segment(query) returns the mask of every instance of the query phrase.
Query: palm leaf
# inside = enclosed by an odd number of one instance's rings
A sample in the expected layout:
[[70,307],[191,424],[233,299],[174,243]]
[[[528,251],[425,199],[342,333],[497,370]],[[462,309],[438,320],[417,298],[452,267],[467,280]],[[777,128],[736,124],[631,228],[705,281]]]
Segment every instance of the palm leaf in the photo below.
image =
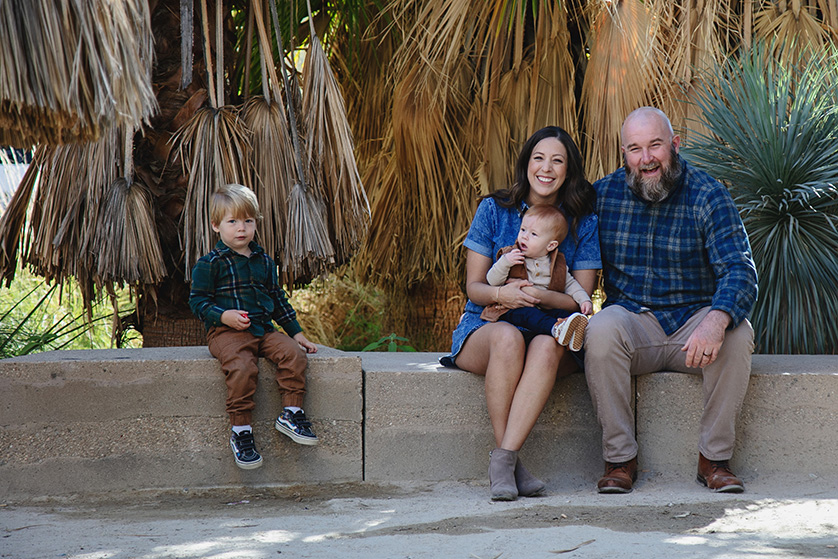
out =
[[33,159],[0,219],[0,263],[0,275],[8,287],[14,278],[18,259],[18,251],[21,246],[21,240],[24,236],[31,198],[37,189],[38,176],[40,168],[44,161],[50,158],[53,148],[42,146],[35,150]]
[[250,171],[251,149],[248,129],[240,120],[236,110],[227,106],[219,108],[201,107],[176,134],[172,140],[188,178],[188,187],[182,215],[182,225],[185,242],[184,251],[185,274],[187,281],[191,278],[191,269],[200,257],[210,251],[214,246],[216,237],[210,226],[209,200],[213,192],[223,185],[230,183],[249,184],[251,175]]
[[288,201],[291,186],[295,183],[295,166],[286,117],[281,100],[269,102],[263,97],[256,96],[248,100],[242,111],[242,117],[246,125],[252,132],[251,141],[253,162],[252,167],[253,175],[252,182],[263,217],[258,226],[257,235],[266,252],[279,263],[283,262],[286,242],[286,233],[289,210]]
[[0,144],[27,148],[38,142],[58,143],[95,140],[112,126],[140,126],[157,108],[151,84],[152,40],[148,2],[144,0],[126,0],[119,2],[87,2],[79,0],[51,0],[40,2],[3,2],[0,6],[0,100]]
[[313,28],[303,74],[303,113],[306,117],[305,127],[307,135],[306,142],[308,160],[316,163],[314,170],[314,182],[320,185],[327,204],[327,220],[337,265],[344,263],[354,254],[366,235],[369,223],[370,207],[360,177],[354,155],[354,142],[347,118],[343,96],[333,74],[326,54]]
[[772,3],[767,5],[756,15],[754,25],[755,39],[769,41],[775,46],[777,55],[782,59],[794,62],[812,52],[819,52],[829,39],[827,31],[824,25],[812,15],[808,9],[802,5],[800,0],[791,0],[784,10]]
[[659,42],[658,25],[659,21],[649,7],[638,0],[623,0],[602,7],[594,19],[590,49],[590,57],[585,74],[582,91],[583,127],[586,131],[583,143],[587,175],[594,178],[602,176],[620,165],[620,131],[623,119],[633,110],[643,105],[656,105],[658,100],[673,98],[667,92],[669,82],[666,69],[662,66],[666,57]]

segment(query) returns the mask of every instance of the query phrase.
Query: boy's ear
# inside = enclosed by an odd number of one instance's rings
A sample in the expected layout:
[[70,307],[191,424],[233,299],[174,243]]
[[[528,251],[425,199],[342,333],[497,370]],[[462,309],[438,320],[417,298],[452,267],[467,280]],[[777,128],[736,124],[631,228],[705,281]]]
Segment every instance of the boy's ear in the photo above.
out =
[[211,221],[211,226],[214,232],[218,233],[220,232],[220,228],[219,227],[216,223],[212,222]]
[[554,250],[559,246],[559,242],[555,240],[554,240],[547,244],[547,251],[550,252]]

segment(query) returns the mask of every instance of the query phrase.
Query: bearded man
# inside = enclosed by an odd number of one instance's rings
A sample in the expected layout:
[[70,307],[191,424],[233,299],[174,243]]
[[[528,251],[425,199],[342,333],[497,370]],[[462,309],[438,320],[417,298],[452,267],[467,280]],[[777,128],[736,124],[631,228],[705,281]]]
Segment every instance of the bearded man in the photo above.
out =
[[743,482],[732,473],[729,463],[735,445],[735,423],[747,390],[753,349],[753,331],[748,319],[757,295],[757,277],[747,234],[728,190],[708,174],[692,166],[679,155],[680,137],[674,134],[669,118],[658,109],[643,106],[627,116],[621,131],[624,166],[595,183],[606,302],[604,308],[590,319],[585,342],[585,373],[595,409],[603,430],[602,443],[605,472],[597,486],[600,493],[629,493],[637,474],[637,449],[631,400],[631,376],[667,370],[703,375],[704,410],[701,416],[697,481],[717,492],[743,492]]

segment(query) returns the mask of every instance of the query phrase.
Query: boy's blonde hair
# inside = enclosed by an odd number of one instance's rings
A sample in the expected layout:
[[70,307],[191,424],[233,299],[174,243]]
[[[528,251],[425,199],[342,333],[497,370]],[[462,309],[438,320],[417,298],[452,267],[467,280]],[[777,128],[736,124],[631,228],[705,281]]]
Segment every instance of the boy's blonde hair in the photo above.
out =
[[210,219],[213,224],[219,225],[228,213],[238,219],[250,217],[259,220],[263,219],[262,218],[257,199],[254,192],[249,188],[239,184],[232,183],[221,187],[212,194],[210,201]]
[[546,227],[548,232],[552,234],[551,240],[555,240],[561,243],[567,235],[568,231],[568,224],[567,220],[561,211],[555,206],[544,204],[530,206],[524,215],[536,219]]

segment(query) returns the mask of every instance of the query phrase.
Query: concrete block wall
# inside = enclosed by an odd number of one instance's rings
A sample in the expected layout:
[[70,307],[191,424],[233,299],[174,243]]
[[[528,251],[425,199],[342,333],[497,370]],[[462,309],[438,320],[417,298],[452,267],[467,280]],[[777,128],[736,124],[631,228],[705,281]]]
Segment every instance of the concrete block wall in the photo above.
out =
[[[488,453],[494,446],[485,400],[482,377],[459,370],[439,366],[437,353],[379,353],[362,355],[365,377],[365,476],[369,481],[472,479],[483,480],[487,477]],[[521,455],[530,470],[547,478],[566,472],[600,471],[602,465],[599,451],[601,434],[591,403],[583,375],[577,374],[559,380]]]
[[314,447],[297,445],[272,427],[281,404],[271,365],[261,359],[253,431],[265,463],[257,470],[241,470],[234,465],[228,443],[229,426],[224,407],[226,391],[220,367],[205,347],[169,348],[51,352],[0,361],[0,450],[0,498],[10,498],[133,489],[192,488],[232,485],[264,485],[310,481],[359,481],[363,479],[362,450],[362,378],[360,358],[324,347],[310,360],[307,374],[308,390],[305,405],[324,444]]
[[[228,427],[224,410],[225,388],[219,366],[204,347],[47,353],[0,361],[0,500],[119,490],[251,486],[316,482],[474,480],[485,484],[489,450],[494,446],[485,403],[482,378],[464,371],[440,367],[437,353],[346,353],[324,347],[310,357],[306,409],[322,442],[318,447],[299,446],[272,429],[281,402],[269,362],[261,361],[253,430],[265,461],[261,469],[246,471],[235,467],[226,442]],[[746,478],[779,473],[838,475],[838,358],[831,356],[755,356],[749,389],[739,423],[734,467]],[[658,373],[635,378],[637,436],[641,469],[657,472],[681,471],[688,480],[695,472],[698,418],[701,412],[701,385],[699,376],[676,373]],[[593,483],[601,474],[600,433],[583,374],[560,379],[522,454],[529,468],[548,482],[567,475]]]
[[[788,473],[823,476],[838,474],[838,445],[835,440],[838,429],[838,356],[753,355],[749,386],[737,426],[737,441],[732,462],[735,471],[746,478],[761,475]],[[636,425],[639,448],[638,456],[644,467],[657,471],[694,471],[697,458],[698,424],[702,409],[702,387],[700,376],[678,373],[658,373],[638,376],[636,380]]]

